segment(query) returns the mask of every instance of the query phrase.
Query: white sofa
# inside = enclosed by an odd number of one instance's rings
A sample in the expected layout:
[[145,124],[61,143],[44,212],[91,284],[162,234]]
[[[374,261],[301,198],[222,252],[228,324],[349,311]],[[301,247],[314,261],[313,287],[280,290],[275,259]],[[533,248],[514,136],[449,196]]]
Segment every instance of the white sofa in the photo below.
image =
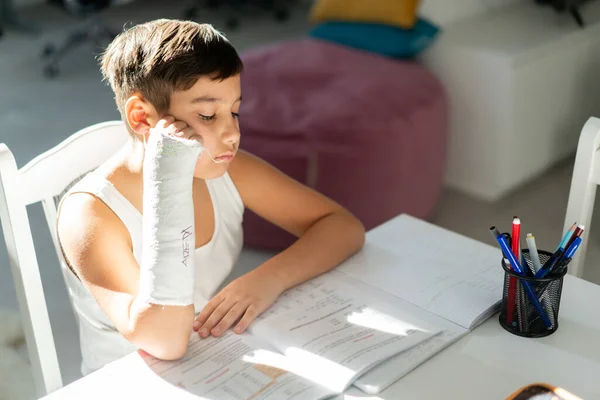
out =
[[423,0],[421,14],[442,26],[443,31],[436,43],[422,56],[422,60],[443,82],[448,92],[451,105],[451,123],[446,181],[448,185],[479,198],[496,201],[516,188],[525,184],[574,152],[581,127],[590,116],[600,114],[600,0],[585,5],[581,10],[587,26],[582,30],[569,14],[556,14],[552,8],[539,6],[532,0]]

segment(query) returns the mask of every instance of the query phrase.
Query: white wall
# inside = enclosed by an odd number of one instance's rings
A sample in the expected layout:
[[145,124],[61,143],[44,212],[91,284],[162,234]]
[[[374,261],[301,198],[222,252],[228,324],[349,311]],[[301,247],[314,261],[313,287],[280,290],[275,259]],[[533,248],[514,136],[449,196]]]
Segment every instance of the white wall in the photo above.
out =
[[458,20],[475,16],[491,9],[513,3],[525,1],[529,1],[533,2],[535,0],[422,0],[420,14],[430,19],[439,25],[446,26]]

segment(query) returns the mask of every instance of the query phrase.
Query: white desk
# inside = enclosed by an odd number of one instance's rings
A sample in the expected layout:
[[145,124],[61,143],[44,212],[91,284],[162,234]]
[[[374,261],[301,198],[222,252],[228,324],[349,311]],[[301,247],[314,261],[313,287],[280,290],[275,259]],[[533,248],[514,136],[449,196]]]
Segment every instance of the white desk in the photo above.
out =
[[[539,339],[522,338],[508,333],[499,326],[497,314],[465,337],[438,354],[380,394],[380,399],[417,399],[421,400],[449,398],[454,399],[503,399],[519,388],[531,383],[544,382],[562,387],[585,400],[600,398],[600,312],[598,306],[600,302],[600,286],[567,275],[564,286],[559,317],[559,329],[551,336]],[[351,394],[361,397],[359,390]]]
[[[562,387],[585,400],[600,398],[600,323],[600,287],[568,275],[565,279],[559,319],[559,329],[554,335],[540,339],[526,339],[509,334],[501,328],[496,314],[471,333],[443,351],[391,386],[378,396],[369,396],[357,390],[351,390],[345,397],[349,400],[358,397],[387,400],[404,399],[424,400],[445,398],[460,399],[503,399],[522,386],[536,382],[544,382]],[[141,365],[135,357],[128,356],[116,362],[126,371],[132,371],[132,377],[113,373],[111,367],[106,367],[44,398],[44,400],[84,399],[96,399],[109,400],[142,398],[199,399],[182,391],[173,389],[159,382],[150,382],[143,376],[135,376],[134,371]],[[386,235],[387,240],[379,235],[377,244],[393,246],[393,235]],[[387,230],[394,226],[392,221],[385,225]],[[368,240],[378,236],[369,233]]]

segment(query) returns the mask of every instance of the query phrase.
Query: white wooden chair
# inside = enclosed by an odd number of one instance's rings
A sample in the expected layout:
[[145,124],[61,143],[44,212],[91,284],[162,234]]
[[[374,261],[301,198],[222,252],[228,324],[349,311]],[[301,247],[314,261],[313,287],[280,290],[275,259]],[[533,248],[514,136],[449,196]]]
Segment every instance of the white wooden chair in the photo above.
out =
[[578,277],[583,276],[584,264],[588,241],[590,237],[591,222],[597,185],[600,185],[600,118],[590,117],[584,126],[580,135],[573,172],[564,225],[564,233],[575,222],[585,225],[585,236],[580,247],[569,265],[569,273]]
[[13,155],[5,144],[0,144],[0,218],[6,243],[19,306],[23,321],[29,355],[38,396],[43,396],[62,387],[62,381],[37,259],[29,223],[26,207],[41,201],[60,264],[64,262],[56,236],[57,199],[71,184],[83,175],[99,166],[125,144],[129,136],[122,121],[111,121],[91,126],[76,133],[52,149],[35,158],[22,168],[18,170]]

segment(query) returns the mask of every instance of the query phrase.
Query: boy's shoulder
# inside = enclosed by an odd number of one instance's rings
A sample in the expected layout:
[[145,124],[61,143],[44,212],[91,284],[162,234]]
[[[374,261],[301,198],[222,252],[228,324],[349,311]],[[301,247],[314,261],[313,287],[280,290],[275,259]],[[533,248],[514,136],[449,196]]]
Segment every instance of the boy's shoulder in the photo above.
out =
[[117,216],[102,200],[91,193],[85,192],[73,192],[67,194],[63,200],[57,218],[57,233],[63,246],[79,248],[91,245],[93,240],[97,244],[104,242],[103,238],[110,240],[118,240],[122,238],[129,241],[129,234],[126,227]]

